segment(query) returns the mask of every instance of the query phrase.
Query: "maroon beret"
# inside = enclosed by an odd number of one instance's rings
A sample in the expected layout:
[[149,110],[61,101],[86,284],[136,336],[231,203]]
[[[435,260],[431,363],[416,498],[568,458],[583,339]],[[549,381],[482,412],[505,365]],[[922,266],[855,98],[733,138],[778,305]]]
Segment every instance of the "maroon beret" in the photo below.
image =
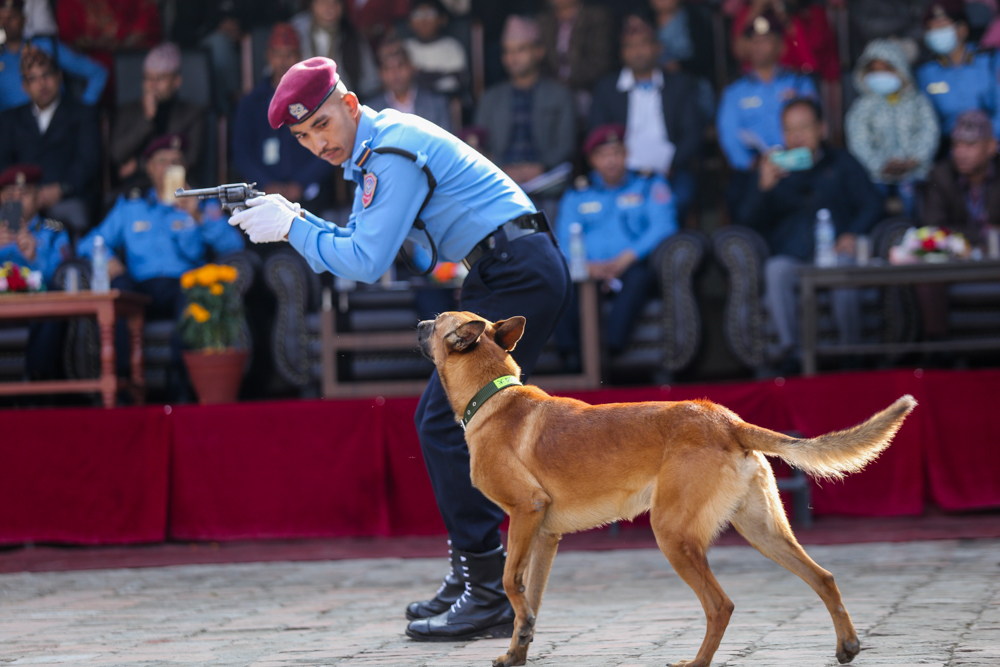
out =
[[151,141],[144,150],[142,154],[143,160],[147,159],[159,150],[170,149],[183,151],[187,145],[184,136],[180,134],[173,133],[161,136]]
[[336,64],[333,60],[322,57],[314,57],[294,65],[283,75],[273,96],[268,109],[268,120],[273,129],[279,129],[283,124],[295,125],[308,119],[327,99],[332,93],[339,81]]
[[626,129],[621,124],[609,123],[594,128],[588,135],[584,143],[583,148],[585,155],[589,157],[592,152],[600,146],[611,143],[616,143],[621,144],[624,140]]
[[22,185],[38,183],[42,177],[42,170],[39,166],[32,164],[16,164],[9,167],[0,174],[0,188],[10,185]]
[[953,22],[963,22],[968,23],[968,17],[963,0],[937,0],[927,6],[923,16],[923,24],[925,25],[932,20],[938,18],[947,18]]

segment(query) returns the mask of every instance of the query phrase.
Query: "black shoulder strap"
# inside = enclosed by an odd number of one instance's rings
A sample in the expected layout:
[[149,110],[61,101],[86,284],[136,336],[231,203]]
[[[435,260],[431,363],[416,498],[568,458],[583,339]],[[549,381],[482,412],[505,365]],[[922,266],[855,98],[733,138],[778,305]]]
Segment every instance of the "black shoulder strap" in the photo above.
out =
[[[428,181],[428,192],[419,209],[413,224],[415,228],[424,232],[431,248],[431,259],[429,267],[423,271],[418,268],[405,250],[401,247],[399,252],[409,269],[417,276],[426,276],[432,272],[437,262],[437,252],[436,245],[426,228],[426,226],[421,217],[423,211],[433,195],[437,185],[435,177],[428,165],[425,163],[420,167]],[[369,150],[378,154],[391,154],[398,155],[417,163],[419,158],[412,152],[396,147],[385,146]],[[367,162],[367,154],[358,161]]]

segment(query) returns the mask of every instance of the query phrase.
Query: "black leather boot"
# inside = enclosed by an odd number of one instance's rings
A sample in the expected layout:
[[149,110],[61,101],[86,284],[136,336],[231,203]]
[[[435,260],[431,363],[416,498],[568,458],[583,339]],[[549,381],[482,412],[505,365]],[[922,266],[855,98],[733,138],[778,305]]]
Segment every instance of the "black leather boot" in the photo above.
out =
[[429,600],[410,603],[405,611],[407,620],[413,620],[427,618],[434,616],[448,610],[459,597],[465,589],[464,582],[459,574],[461,567],[457,562],[459,558],[451,547],[451,542],[449,539],[449,558],[451,565],[451,570],[445,578],[434,597]]
[[464,585],[464,591],[449,609],[433,617],[415,620],[410,623],[406,631],[408,636],[417,641],[460,641],[483,638],[510,638],[513,631],[514,612],[503,589],[502,581],[505,557],[502,546],[481,555],[455,550],[457,557],[456,565]]

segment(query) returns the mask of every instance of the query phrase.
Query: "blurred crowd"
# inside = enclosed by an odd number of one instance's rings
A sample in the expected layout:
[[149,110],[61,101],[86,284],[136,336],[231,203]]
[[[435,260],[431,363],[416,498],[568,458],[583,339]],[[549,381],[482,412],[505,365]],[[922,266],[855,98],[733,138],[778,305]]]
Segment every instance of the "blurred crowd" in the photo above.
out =
[[[98,234],[115,254],[110,273],[117,285],[151,294],[157,315],[177,314],[180,274],[212,257],[245,246],[218,207],[171,197],[171,168],[184,167],[182,183],[196,188],[246,180],[331,220],[345,221],[353,193],[337,170],[298,145],[289,132],[270,128],[266,110],[279,79],[296,62],[316,55],[334,58],[348,88],[375,110],[391,108],[430,119],[487,155],[547,211],[567,249],[571,224],[581,224],[591,276],[603,282],[625,327],[607,332],[612,353],[623,346],[637,312],[656,285],[647,261],[659,243],[679,229],[733,223],[759,231],[769,245],[764,300],[790,365],[797,353],[796,266],[813,261],[815,219],[822,208],[831,214],[839,263],[854,262],[857,240],[890,214],[962,231],[974,246],[984,247],[990,228],[1000,225],[1000,190],[996,138],[1000,128],[1000,20],[996,0],[619,0],[100,0],[0,0],[0,199],[6,205],[0,229],[0,258],[42,268],[48,279],[61,259],[88,257]],[[843,343],[858,340],[858,296],[841,289],[832,304]],[[571,326],[560,336],[567,363],[573,366],[577,344]]]

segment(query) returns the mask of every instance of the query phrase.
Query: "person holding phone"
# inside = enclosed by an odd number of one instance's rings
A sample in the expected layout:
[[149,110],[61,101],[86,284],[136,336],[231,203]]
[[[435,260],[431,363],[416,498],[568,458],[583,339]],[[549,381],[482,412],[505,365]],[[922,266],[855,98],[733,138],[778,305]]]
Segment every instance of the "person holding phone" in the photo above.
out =
[[[781,347],[778,370],[786,374],[796,372],[802,355],[798,345],[797,287],[799,266],[814,261],[816,216],[820,209],[829,209],[837,233],[835,247],[841,265],[854,262],[856,236],[868,232],[881,217],[883,197],[871,182],[863,167],[846,151],[827,146],[824,142],[826,130],[819,105],[812,97],[790,100],[781,113],[784,142],[787,152],[803,150],[809,154],[810,167],[789,172],[771,152],[763,157],[736,211],[736,222],[757,230],[768,243],[771,253],[765,264],[765,306],[776,327]],[[832,290],[833,312],[842,343],[858,343],[861,336],[860,303],[857,289]]]
[[[113,254],[108,263],[112,288],[136,292],[149,296],[153,301],[146,307],[146,319],[178,319],[186,303],[179,281],[183,273],[204,263],[210,250],[219,256],[244,249],[242,236],[229,225],[218,205],[200,207],[196,198],[173,198],[176,187],[185,183],[183,178],[185,141],[182,135],[170,134],[153,140],[142,155],[142,162],[152,187],[144,193],[137,188],[119,198],[104,220],[79,243],[78,254],[83,257],[91,257],[96,236],[103,236],[106,246]],[[185,393],[179,336],[175,334],[172,340],[172,364],[175,383],[169,390],[172,401]],[[119,375],[127,375],[129,367],[129,344],[125,326],[121,322],[116,332],[116,354]]]
[[[61,222],[41,217],[38,210],[38,198],[39,184],[42,179],[42,168],[32,164],[16,164],[0,172],[0,264],[9,262],[41,272],[44,283],[50,288],[53,275],[58,265],[73,254],[68,233]],[[59,375],[60,350],[66,323],[56,320],[34,320],[29,323],[28,344],[25,353],[25,372],[31,380],[56,379]]]

